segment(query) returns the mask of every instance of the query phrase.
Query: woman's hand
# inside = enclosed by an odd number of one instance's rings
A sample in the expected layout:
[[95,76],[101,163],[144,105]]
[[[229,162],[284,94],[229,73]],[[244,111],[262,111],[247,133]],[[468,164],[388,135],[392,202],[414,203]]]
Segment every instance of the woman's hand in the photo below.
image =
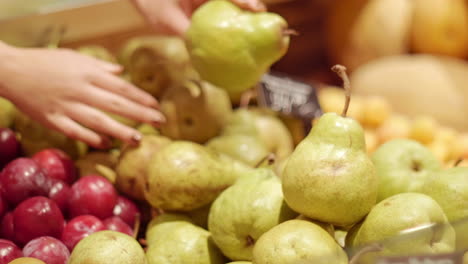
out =
[[[151,26],[158,32],[166,34],[173,34],[183,36],[190,24],[190,18],[194,10],[208,0],[132,0],[138,9],[144,16]],[[253,11],[263,11],[266,9],[263,3],[259,0],[230,0],[233,2],[243,8]]]
[[122,70],[120,66],[106,62],[66,49],[30,49],[16,48],[0,45],[0,95],[10,100],[23,112],[35,120],[52,129],[58,130],[71,138],[77,139],[95,147],[107,147],[111,144],[108,135],[128,143],[137,143],[141,138],[141,134],[136,130],[119,123],[107,115],[103,111],[114,113],[137,121],[158,125],[165,120],[162,114],[157,110],[158,104],[155,98],[115,75]]

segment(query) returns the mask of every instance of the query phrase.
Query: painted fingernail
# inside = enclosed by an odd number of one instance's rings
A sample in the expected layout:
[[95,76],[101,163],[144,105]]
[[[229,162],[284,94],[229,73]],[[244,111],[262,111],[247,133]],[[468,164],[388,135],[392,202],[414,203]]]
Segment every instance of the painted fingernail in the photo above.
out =
[[141,134],[137,133],[132,136],[131,140],[134,144],[138,144],[141,140],[142,138]]

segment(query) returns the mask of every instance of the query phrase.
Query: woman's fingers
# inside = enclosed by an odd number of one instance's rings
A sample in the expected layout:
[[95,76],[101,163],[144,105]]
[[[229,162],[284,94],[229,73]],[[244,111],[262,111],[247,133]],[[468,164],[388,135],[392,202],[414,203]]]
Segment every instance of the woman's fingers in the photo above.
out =
[[107,74],[98,74],[94,77],[93,84],[110,92],[118,94],[127,98],[135,102],[149,107],[158,108],[159,106],[158,101],[152,96],[144,91],[121,78],[117,76],[111,74]]
[[46,125],[51,128],[61,132],[67,136],[67,137],[81,141],[91,146],[98,148],[106,148],[110,147],[111,143],[107,137],[100,135],[89,129],[82,126],[74,121],[68,117],[63,115],[56,114],[51,116],[47,117]]
[[154,125],[158,125],[165,122],[165,117],[158,111],[152,108],[146,107],[125,98],[121,96],[97,87],[90,87],[87,91],[93,95],[91,96],[84,94],[80,95],[84,98],[80,98],[79,101],[104,111],[109,112],[134,120]]
[[121,140],[127,143],[132,144],[137,144],[141,139],[141,133],[134,129],[120,123],[112,118],[106,114],[96,109],[86,105],[77,103],[70,106],[67,112],[67,115],[77,122],[88,128],[103,134],[108,135]]
[[265,11],[266,9],[266,7],[262,1],[258,0],[231,0],[232,2],[245,9],[246,9],[257,12]]

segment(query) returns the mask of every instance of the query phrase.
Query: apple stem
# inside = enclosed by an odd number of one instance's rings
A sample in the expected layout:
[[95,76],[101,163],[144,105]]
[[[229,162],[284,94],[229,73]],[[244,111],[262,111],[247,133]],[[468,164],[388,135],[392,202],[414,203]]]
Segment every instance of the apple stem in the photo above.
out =
[[461,157],[457,159],[454,164],[453,167],[457,167],[464,159]]
[[141,217],[139,213],[138,212],[135,216],[135,222],[133,228],[133,236],[136,240],[137,239],[140,227]]
[[344,117],[346,117],[348,109],[350,104],[351,98],[351,87],[350,82],[348,76],[346,72],[346,67],[342,65],[336,64],[338,65],[334,65],[331,69],[335,72],[336,72],[338,76],[342,79],[343,83],[343,87],[345,91],[345,103],[343,111],[341,115]]
[[360,260],[361,256],[367,253],[374,252],[378,252],[382,250],[383,250],[383,246],[377,243],[375,243],[364,247],[357,252],[351,259],[349,263],[350,264],[355,264],[360,263]]
[[254,167],[254,168],[258,168],[265,162],[267,162],[267,165],[270,166],[275,163],[276,159],[276,157],[274,153],[269,153],[269,154],[260,160]]

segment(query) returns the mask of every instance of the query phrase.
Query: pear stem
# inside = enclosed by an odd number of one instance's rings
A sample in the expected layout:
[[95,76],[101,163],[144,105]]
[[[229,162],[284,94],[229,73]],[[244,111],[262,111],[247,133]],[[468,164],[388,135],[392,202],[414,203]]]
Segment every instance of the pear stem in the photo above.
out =
[[260,160],[254,167],[254,168],[258,168],[259,167],[266,161],[269,166],[273,164],[274,164],[275,160],[276,162],[276,157],[274,153],[271,153],[269,154]]
[[298,31],[297,31],[293,29],[287,28],[282,31],[283,36],[298,36],[300,35]]
[[133,228],[133,236],[136,240],[137,239],[140,227],[141,217],[139,213],[138,212],[135,216],[135,222]]
[[464,159],[461,157],[457,159],[454,164],[453,167],[457,167]]
[[240,104],[240,108],[247,108],[250,104],[251,100],[255,97],[256,97],[255,91],[253,90],[248,90],[241,95]]
[[349,263],[350,264],[355,264],[359,263],[361,256],[367,253],[374,252],[378,252],[382,250],[383,250],[383,246],[377,243],[374,243],[363,248],[354,255],[351,259]]
[[348,109],[350,104],[351,98],[351,87],[350,82],[348,76],[346,72],[346,67],[342,65],[336,64],[338,65],[334,65],[331,69],[335,72],[336,72],[338,76],[342,79],[343,83],[343,87],[345,91],[345,103],[342,114],[340,114],[344,117],[346,117]]

